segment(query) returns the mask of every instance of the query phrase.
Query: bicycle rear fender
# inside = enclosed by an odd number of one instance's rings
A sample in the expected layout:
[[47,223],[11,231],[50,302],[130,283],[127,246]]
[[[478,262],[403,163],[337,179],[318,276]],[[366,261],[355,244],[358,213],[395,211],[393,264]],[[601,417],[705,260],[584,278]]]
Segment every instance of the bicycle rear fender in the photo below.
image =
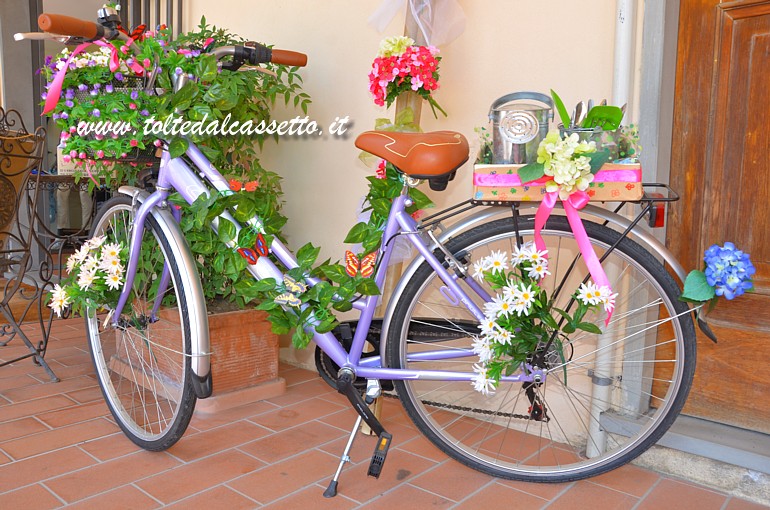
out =
[[[408,282],[417,269],[425,261],[424,257],[420,255],[414,259],[402,274],[389,299],[383,321],[383,325],[380,338],[380,354],[383,366],[386,366],[387,338],[389,327],[396,305]],[[443,244],[452,237],[475,226],[511,215],[511,209],[507,207],[486,207],[480,211],[463,218],[443,231],[436,239]],[[682,284],[685,280],[687,273],[671,252],[657,239],[647,231],[642,229],[635,229],[630,233],[630,237],[646,249],[669,265]],[[624,232],[632,223],[626,218],[609,210],[589,204],[580,211],[581,215],[585,215],[612,223]],[[521,203],[519,209],[522,211],[531,209],[534,213],[540,203]],[[559,211],[562,205],[558,202],[554,211]],[[436,248],[435,243],[430,250]]]
[[[162,231],[170,240],[172,255],[175,259],[184,261],[194,272],[190,278],[182,278],[182,292],[188,297],[189,301],[200,306],[191,306],[188,312],[190,319],[192,380],[195,394],[199,398],[206,398],[211,396],[213,389],[210,358],[211,354],[208,321],[201,283],[193,255],[176,221],[168,208],[161,208],[155,207],[151,212]],[[146,191],[132,186],[121,186],[118,191],[122,194],[129,196],[141,204],[151,195]]]

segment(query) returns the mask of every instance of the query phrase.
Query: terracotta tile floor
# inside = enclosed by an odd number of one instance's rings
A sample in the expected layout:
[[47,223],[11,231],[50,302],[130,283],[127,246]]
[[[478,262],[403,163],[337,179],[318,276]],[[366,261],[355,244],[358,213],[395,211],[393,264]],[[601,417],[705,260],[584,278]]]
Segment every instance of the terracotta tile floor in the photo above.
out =
[[[231,409],[213,416],[196,414],[184,438],[171,449],[161,453],[142,452],[123,436],[111,420],[94,378],[79,321],[56,321],[46,358],[62,382],[50,384],[44,372],[29,360],[0,368],[0,509],[91,508],[95,509],[208,508],[315,508],[463,508],[607,508],[731,510],[764,508],[710,489],[630,465],[588,481],[550,485],[505,481],[480,474],[450,460],[419,435],[394,399],[384,399],[383,422],[395,437],[381,479],[367,478],[366,472],[374,438],[359,435],[351,454],[353,461],[344,470],[336,499],[322,498],[355,417],[341,396],[326,386],[315,373],[282,364],[281,376],[287,380],[288,392],[274,399]],[[0,349],[0,360],[8,359],[21,350],[17,340]]]

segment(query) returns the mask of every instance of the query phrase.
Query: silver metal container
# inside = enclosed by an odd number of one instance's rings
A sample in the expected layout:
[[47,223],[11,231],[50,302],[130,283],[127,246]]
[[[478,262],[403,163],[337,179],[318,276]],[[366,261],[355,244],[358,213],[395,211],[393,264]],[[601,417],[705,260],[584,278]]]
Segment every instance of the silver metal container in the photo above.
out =
[[538,146],[548,133],[550,122],[553,118],[553,104],[550,97],[540,93],[523,91],[505,95],[494,101],[490,108],[489,118],[492,123],[493,164],[524,164],[536,161]]

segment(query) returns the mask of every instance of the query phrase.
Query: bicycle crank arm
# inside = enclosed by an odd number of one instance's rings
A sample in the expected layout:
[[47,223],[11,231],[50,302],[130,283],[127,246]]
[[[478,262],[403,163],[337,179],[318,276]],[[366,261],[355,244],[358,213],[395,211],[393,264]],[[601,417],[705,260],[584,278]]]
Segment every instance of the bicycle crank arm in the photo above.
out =
[[378,437],[377,445],[375,447],[367,474],[376,478],[379,478],[383,466],[392,440],[392,435],[387,432],[366,403],[374,402],[374,398],[367,397],[367,401],[364,400],[353,384],[356,376],[348,369],[342,369],[338,375],[337,386],[339,392],[346,396],[360,416],[363,420]]

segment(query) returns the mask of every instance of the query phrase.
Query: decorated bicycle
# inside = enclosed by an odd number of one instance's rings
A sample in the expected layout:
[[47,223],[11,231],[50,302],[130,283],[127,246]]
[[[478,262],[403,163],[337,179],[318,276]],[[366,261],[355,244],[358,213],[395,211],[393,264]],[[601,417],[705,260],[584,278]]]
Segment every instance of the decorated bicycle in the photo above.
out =
[[[538,145],[537,163],[476,169],[477,190],[537,193],[539,201],[494,197],[507,207],[482,207],[447,227],[447,220],[494,199],[482,196],[417,221],[412,214],[423,198],[415,189],[422,180],[441,192],[469,157],[468,142],[460,133],[445,131],[427,133],[380,130],[359,134],[355,146],[383,160],[380,180],[373,176],[368,201],[373,217],[351,230],[350,240],[363,243],[364,252],[348,254],[346,266],[326,263],[315,266],[318,249],[306,244],[294,257],[270,225],[218,171],[196,143],[161,140],[160,165],[154,191],[128,186],[104,206],[95,221],[91,238],[72,261],[71,280],[57,289],[53,304],[56,310],[76,303],[83,312],[100,385],[117,422],[130,439],[149,450],[166,450],[185,433],[196,399],[209,397],[216,374],[212,374],[205,302],[195,261],[179,227],[180,209],[174,205],[172,191],[186,204],[204,204],[194,221],[210,226],[251,277],[240,289],[260,298],[278,332],[295,327],[294,344],[306,345],[311,337],[338,369],[333,381],[359,415],[327,496],[335,495],[337,481],[359,423],[364,420],[379,437],[368,473],[378,477],[393,438],[366,405],[382,393],[382,381],[393,381],[397,394],[418,429],[448,455],[482,472],[508,479],[561,482],[597,475],[629,462],[656,442],[673,422],[685,401],[695,368],[695,333],[692,308],[680,298],[682,292],[661,259],[687,284],[684,297],[696,302],[710,301],[715,292],[732,296],[749,287],[753,266],[734,246],[715,247],[706,255],[707,270],[687,277],[683,268],[653,236],[634,227],[654,210],[655,203],[677,199],[672,190],[661,199],[644,192],[637,169],[606,166],[608,156],[591,141],[570,133],[546,135]],[[117,56],[128,55],[136,43],[107,20],[98,25],[57,15],[43,15],[41,29],[114,46]],[[216,59],[228,58],[230,68],[271,62],[302,66],[306,56],[256,45],[204,46]],[[396,237],[405,239],[418,253],[397,284],[380,320],[374,317]],[[591,194],[620,181],[639,192],[634,197],[609,197],[642,204],[634,220],[589,203]],[[375,96],[389,102],[388,83],[421,87],[412,74],[392,71]],[[430,62],[435,53],[406,45],[380,62],[409,53],[410,62]],[[381,327],[375,354],[362,355],[374,323]],[[358,310],[358,322],[338,324],[332,310]],[[66,286],[80,288],[84,295],[72,297]]]

